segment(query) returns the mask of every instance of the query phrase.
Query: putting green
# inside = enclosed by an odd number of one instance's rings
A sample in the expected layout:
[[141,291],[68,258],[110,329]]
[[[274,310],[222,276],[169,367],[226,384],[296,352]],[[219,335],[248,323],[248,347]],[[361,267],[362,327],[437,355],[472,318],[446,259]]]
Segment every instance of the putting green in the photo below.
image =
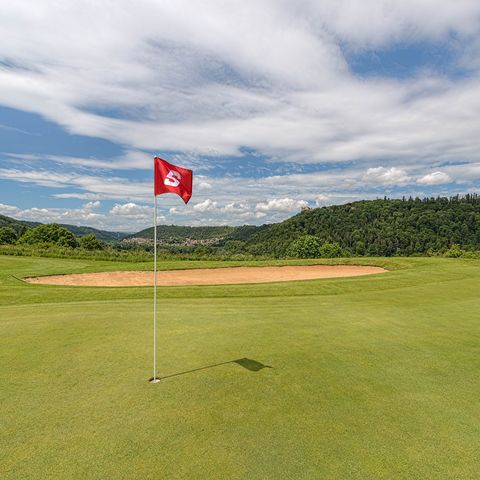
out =
[[[480,314],[480,262],[473,260],[413,258],[409,259],[362,259],[362,263],[385,267],[389,274],[255,285],[159,287],[158,357],[160,384],[152,385],[147,381],[151,374],[152,288],[70,287],[26,284],[16,278],[69,273],[151,269],[151,264],[121,264],[114,262],[0,256],[0,470],[2,479],[45,478],[185,479],[271,479],[283,478],[382,479],[441,478],[476,479],[480,444]],[[241,262],[164,262],[160,268],[238,266]],[[289,262],[262,262],[275,265]],[[347,259],[336,263],[356,263]]]

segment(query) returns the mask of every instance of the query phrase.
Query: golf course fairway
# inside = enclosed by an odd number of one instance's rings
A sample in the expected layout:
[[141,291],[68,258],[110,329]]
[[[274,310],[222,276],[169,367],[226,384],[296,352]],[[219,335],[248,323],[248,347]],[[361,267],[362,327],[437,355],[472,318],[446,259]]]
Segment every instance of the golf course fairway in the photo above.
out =
[[[127,270],[151,270],[153,265],[87,260],[0,256],[0,479],[360,479],[478,479],[480,461],[480,260],[440,258],[342,259],[323,263],[375,265],[388,269],[388,273],[358,277],[244,285],[165,287],[158,288],[158,385],[147,382],[152,375],[152,287],[77,287],[27,284],[20,279],[30,276]],[[321,261],[207,262],[160,262],[159,268],[166,269],[254,265],[308,265]]]

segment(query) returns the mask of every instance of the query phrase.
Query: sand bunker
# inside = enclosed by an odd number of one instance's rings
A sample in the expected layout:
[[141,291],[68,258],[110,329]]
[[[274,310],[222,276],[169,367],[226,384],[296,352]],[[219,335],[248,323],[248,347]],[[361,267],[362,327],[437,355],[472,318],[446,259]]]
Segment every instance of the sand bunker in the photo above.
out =
[[[338,266],[314,265],[310,266],[253,267],[238,267],[160,271],[157,272],[157,285],[162,286],[235,284],[276,282],[357,276],[382,273],[387,271],[381,267],[367,266]],[[58,285],[83,286],[107,286],[111,287],[130,286],[153,286],[153,272],[145,271],[117,271],[113,272],[88,273],[25,278],[28,283]]]

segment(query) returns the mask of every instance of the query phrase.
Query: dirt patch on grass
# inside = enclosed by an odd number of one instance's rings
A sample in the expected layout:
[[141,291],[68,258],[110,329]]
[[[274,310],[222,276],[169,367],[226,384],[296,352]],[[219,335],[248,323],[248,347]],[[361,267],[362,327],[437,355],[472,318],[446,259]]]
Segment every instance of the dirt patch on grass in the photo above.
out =
[[[287,281],[358,276],[382,273],[386,272],[384,268],[372,266],[351,266],[343,265],[339,266],[314,265],[308,266],[254,267],[236,267],[161,271],[157,271],[157,285],[162,286],[235,284],[280,282]],[[112,272],[89,273],[35,277],[25,278],[26,282],[38,284],[82,286],[109,286],[113,287],[126,286],[153,286],[153,272],[145,271],[116,271]]]

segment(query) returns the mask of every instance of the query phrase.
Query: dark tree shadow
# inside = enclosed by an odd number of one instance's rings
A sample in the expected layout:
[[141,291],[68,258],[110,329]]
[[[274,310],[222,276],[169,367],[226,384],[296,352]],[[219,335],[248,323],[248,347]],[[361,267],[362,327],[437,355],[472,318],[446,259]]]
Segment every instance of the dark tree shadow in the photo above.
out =
[[[233,360],[215,364],[205,366],[190,370],[172,374],[156,378],[162,379],[160,380],[191,373],[197,372],[199,371],[216,367],[232,363],[234,363],[248,370],[253,372],[257,372],[265,368],[274,368],[264,364],[255,360],[247,358],[240,358],[242,359]],[[153,379],[151,377],[150,381]]]

